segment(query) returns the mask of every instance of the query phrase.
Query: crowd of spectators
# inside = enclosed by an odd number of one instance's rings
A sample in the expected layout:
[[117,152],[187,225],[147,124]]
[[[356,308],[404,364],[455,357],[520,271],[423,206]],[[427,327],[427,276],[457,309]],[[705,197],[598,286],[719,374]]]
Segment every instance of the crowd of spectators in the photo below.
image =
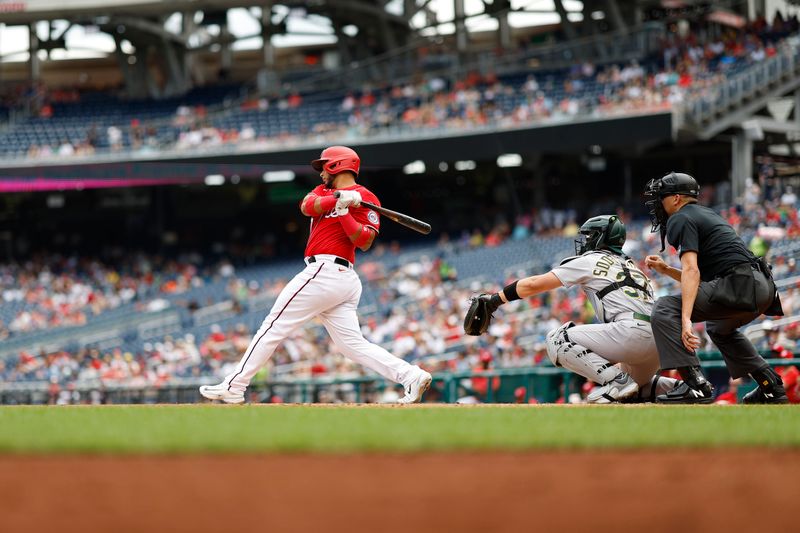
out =
[[[592,321],[593,314],[582,292],[561,290],[506,306],[497,316],[487,334],[478,338],[464,337],[461,322],[468,297],[475,292],[496,288],[499,284],[477,282],[459,283],[457,276],[444,260],[423,258],[368,283],[388,305],[362,319],[363,330],[369,339],[384,346],[397,356],[419,361],[432,372],[468,372],[476,369],[513,368],[548,365],[543,339],[546,332],[566,320]],[[6,381],[47,381],[55,391],[76,382],[137,387],[158,387],[185,379],[218,378],[230,372],[246,348],[253,333],[241,323],[224,330],[214,325],[204,338],[187,335],[144,343],[140,351],[84,349],[75,354],[60,352],[37,355],[23,352],[13,367],[6,366],[9,362],[0,362],[0,375]],[[321,377],[353,378],[363,375],[365,369],[338,354],[321,326],[313,325],[297,331],[281,345],[268,365],[255,379],[262,380],[269,376],[282,379]],[[780,329],[768,322],[762,325],[766,333],[759,343],[760,349],[775,351],[774,357],[790,357],[795,353],[800,332],[796,322]],[[465,385],[471,393],[485,396],[488,379],[479,376]],[[785,297],[797,289],[783,292],[787,313],[797,313],[796,305]],[[704,343],[703,350],[714,350],[700,326]],[[245,284],[250,295],[260,294],[257,287]],[[232,282],[230,288],[243,298],[240,286]],[[261,289],[279,291],[279,283]]]
[[[722,210],[722,214],[738,232],[755,231],[760,240],[764,242],[785,238],[793,239],[800,236],[800,220],[798,216],[798,198],[791,181],[777,176],[775,160],[768,156],[758,157],[757,174],[755,178],[746,180],[746,186],[742,197],[730,208]],[[758,240],[755,245],[760,248],[752,250],[759,255],[765,255],[766,249],[761,248],[762,244]]]
[[[348,116],[345,123],[316,123],[301,135],[328,136],[367,135],[386,128],[461,128],[485,125],[511,126],[535,121],[568,119],[577,115],[668,108],[718,85],[735,66],[759,62],[778,53],[783,39],[798,32],[797,18],[772,22],[756,21],[745,30],[706,34],[672,34],[664,44],[660,62],[600,65],[584,62],[559,75],[530,75],[520,83],[474,74],[456,81],[435,77],[412,83],[364,90],[344,96],[336,106]],[[380,247],[358,267],[368,289],[377,294],[378,308],[363,316],[362,326],[366,336],[398,356],[419,362],[432,372],[461,372],[548,364],[543,343],[545,333],[565,321],[591,322],[594,314],[582,291],[561,290],[505,305],[484,337],[464,337],[461,322],[470,295],[496,289],[515,278],[531,273],[520,270],[506,279],[464,280],[447,259],[452,251],[497,246],[509,239],[575,236],[579,221],[574,211],[544,208],[496,225],[488,231],[473,230],[454,237],[443,235],[435,254],[387,270],[380,253],[398,253],[394,247]],[[218,275],[229,279],[226,293],[241,314],[252,298],[276,297],[286,280],[248,281],[237,277],[230,262],[207,264],[197,254],[175,260],[135,253],[115,261],[46,255],[18,264],[0,265],[0,303],[12,313],[0,315],[0,341],[37,330],[84,325],[107,311],[127,305],[141,310],[158,304],[160,297],[189,292]],[[26,353],[0,361],[0,381],[35,381],[51,383],[53,395],[83,382],[156,387],[184,379],[219,378],[232,370],[254,333],[243,322],[224,329],[214,324],[204,335],[168,336],[128,352],[120,348]],[[721,213],[744,238],[755,255],[769,255],[777,278],[797,277],[799,249],[769,250],[772,242],[800,237],[797,190],[777,176],[775,161],[763,156],[741,199]],[[320,325],[297,330],[280,348],[256,380],[271,376],[292,378],[328,376],[351,377],[362,375],[364,369],[338,354]],[[84,140],[64,140],[56,145],[30,145],[29,157],[63,157],[93,153],[102,134],[112,150],[164,148],[156,127],[135,119],[128,124],[110,126],[104,132],[88,125]],[[205,106],[180,106],[169,124],[177,133],[172,146],[182,150],[266,142],[249,122],[231,130],[217,129]],[[757,347],[777,358],[789,358],[800,350],[798,321],[780,328],[765,320]],[[2,99],[9,106],[23,97],[36,102],[40,118],[53,117],[53,104],[80,100],[76,91],[48,91],[41,86]],[[629,224],[627,253],[640,260],[661,246],[645,224]],[[298,93],[276,100],[258,99],[243,103],[240,110],[250,113],[300,109],[308,102]],[[797,282],[781,291],[786,316],[800,314],[800,295]],[[495,386],[495,379],[477,377],[465,386],[479,397]],[[797,398],[797,368],[780,368],[789,389]],[[654,275],[656,297],[674,291],[673,283]],[[523,101],[508,112],[499,102],[522,95]],[[715,350],[700,324],[701,350]],[[677,266],[677,254],[667,251],[668,261]],[[731,381],[729,393],[740,384]]]
[[92,257],[66,256],[54,254],[38,255],[24,262],[0,264],[0,303],[3,307],[0,322],[0,340],[19,334],[37,330],[84,325],[91,319],[109,310],[130,304],[139,310],[151,310],[162,304],[161,297],[187,292],[203,285],[215,276],[231,275],[232,269],[228,260],[207,264],[199,254],[187,254],[171,259],[156,255],[137,253],[104,260]]
[[[485,232],[466,232],[458,238],[442,236],[433,254],[402,262],[398,268],[386,268],[382,257],[395,255],[403,250],[396,245],[380,245],[358,265],[365,287],[376,295],[377,305],[362,316],[362,328],[367,338],[406,360],[418,361],[431,372],[467,372],[479,368],[512,368],[548,365],[544,342],[546,332],[566,321],[593,322],[593,311],[581,290],[561,290],[505,305],[483,337],[464,337],[461,324],[470,294],[495,290],[514,279],[532,273],[521,269],[502,277],[488,272],[486,279],[462,279],[448,258],[462,250],[489,247],[533,233],[543,239],[575,236],[575,212],[539,210],[519,218],[513,227],[502,222]],[[197,258],[166,262],[141,255],[131,262],[130,271],[119,271],[96,262],[48,258],[0,270],[0,290],[5,301],[27,301],[62,316],[61,308],[92,315],[130,301],[146,301],[146,296],[187,291],[217,274],[227,278],[225,297],[235,303],[236,312],[244,313],[251,298],[274,299],[287,280],[246,281],[229,263],[201,269]],[[76,353],[28,353],[0,362],[0,378],[4,381],[43,381],[52,383],[54,390],[79,382],[156,387],[186,379],[219,378],[230,372],[247,346],[253,333],[242,321],[223,328],[214,324],[202,335],[185,334],[142,343],[141,349],[131,351],[84,349]],[[296,331],[281,347],[256,379],[326,377],[350,378],[363,375],[364,369],[340,355],[319,323]],[[767,320],[757,341],[759,348],[775,357],[790,357],[798,351],[800,332],[796,322],[780,329]],[[619,213],[629,226],[625,251],[640,262],[640,267],[647,273],[642,261],[648,253],[657,253],[661,243],[648,224],[630,221],[627,213]],[[770,255],[778,279],[795,277],[798,249]],[[800,314],[798,283],[782,289],[783,306],[787,316]],[[773,193],[790,220],[796,220],[798,205],[785,203],[787,187],[777,188]],[[675,291],[675,285],[667,278],[652,276],[656,297]],[[492,380],[480,379],[466,388],[480,397]],[[700,323],[701,351],[716,350]],[[669,248],[665,256],[672,265],[680,264],[675,251]],[[760,235],[750,230],[749,244],[754,247]],[[761,207],[770,203],[756,200]]]
[[[726,79],[733,67],[760,62],[776,54],[781,40],[797,31],[797,19],[784,20],[778,17],[771,27],[762,18],[741,31],[735,30],[681,34],[673,32],[663,45],[662,61],[645,65],[635,61],[625,64],[596,65],[589,62],[579,63],[565,72],[537,76],[531,73],[523,83],[499,79],[494,74],[480,75],[473,73],[462,79],[448,80],[441,77],[430,77],[416,82],[380,88],[365,87],[361,92],[346,94],[338,107],[349,116],[345,122],[311,124],[300,136],[329,137],[368,136],[389,128],[413,129],[430,128],[461,129],[487,125],[516,126],[534,121],[570,119],[578,115],[605,115],[664,109],[680,103],[689,96],[706,93]],[[199,119],[193,128],[182,134],[177,146],[181,148],[204,145],[269,143],[270,139],[258,137],[251,124],[245,124],[241,131],[220,130]],[[281,109],[300,107],[303,99],[298,95],[276,101]],[[270,109],[269,100],[262,99],[245,103],[244,107],[258,112]],[[522,102],[508,110],[500,102],[523,95]],[[298,136],[287,133],[280,138],[284,142]],[[184,141],[187,136],[194,139],[194,143]]]
[[[779,16],[770,24],[759,18],[740,31],[711,25],[691,31],[669,31],[662,47],[661,58],[640,63],[635,60],[625,64],[596,64],[581,61],[563,72],[530,74],[523,82],[516,78],[500,79],[493,74],[472,73],[462,78],[422,77],[416,82],[391,85],[365,86],[360,92],[347,94],[338,104],[329,100],[331,95],[293,93],[276,99],[260,98],[244,101],[238,109],[209,113],[205,106],[178,106],[170,122],[144,123],[135,118],[128,124],[110,125],[102,132],[90,124],[83,139],[65,139],[53,146],[32,144],[28,150],[28,157],[91,155],[98,145],[98,138],[104,134],[111,150],[155,151],[162,149],[192,150],[230,145],[239,148],[264,147],[311,138],[320,141],[373,135],[387,129],[444,128],[454,130],[484,126],[510,127],[549,120],[568,120],[579,115],[607,116],[616,114],[667,109],[697,95],[709,95],[737,67],[760,62],[778,53],[786,38],[798,32],[797,18],[785,20]],[[273,109],[302,111],[305,104],[326,100],[346,115],[343,121],[307,123],[298,131],[284,131],[268,136],[258,129],[256,117]],[[220,119],[232,112],[240,117],[238,127],[219,127]],[[56,91],[62,103],[80,98],[75,91]],[[39,111],[41,117],[52,117],[53,109],[47,102]],[[515,102],[511,109],[502,103]],[[172,128],[165,134],[165,126]]]

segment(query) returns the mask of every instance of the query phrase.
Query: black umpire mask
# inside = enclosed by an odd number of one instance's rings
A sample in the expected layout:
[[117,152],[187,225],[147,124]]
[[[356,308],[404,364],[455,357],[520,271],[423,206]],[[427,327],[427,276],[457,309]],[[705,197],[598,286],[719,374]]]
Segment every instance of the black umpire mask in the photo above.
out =
[[645,190],[645,206],[647,207],[651,222],[651,232],[660,231],[661,245],[661,252],[665,251],[666,226],[668,215],[663,206],[661,200],[659,193],[661,186],[661,179],[651,179],[648,183]]
[[646,199],[645,204],[648,209],[652,224],[651,233],[659,229],[662,244],[661,251],[665,250],[666,227],[669,216],[665,210],[662,203],[663,197],[676,194],[697,199],[699,195],[699,186],[696,180],[689,174],[674,171],[658,179],[651,179],[646,186],[644,195]]

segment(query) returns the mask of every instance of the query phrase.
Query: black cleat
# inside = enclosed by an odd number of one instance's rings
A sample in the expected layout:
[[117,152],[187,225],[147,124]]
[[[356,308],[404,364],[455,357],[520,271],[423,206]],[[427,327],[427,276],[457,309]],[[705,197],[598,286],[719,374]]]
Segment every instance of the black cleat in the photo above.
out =
[[765,368],[751,373],[751,375],[758,385],[757,388],[745,395],[742,400],[742,404],[784,404],[788,403],[788,398],[785,391],[781,376],[776,373],[772,368]]
[[703,390],[692,389],[686,382],[683,382],[665,394],[660,395],[656,397],[656,403],[669,404],[708,404],[713,403],[713,387],[706,381]]
[[760,387],[758,387],[745,395],[742,399],[742,404],[784,404],[788,403],[788,398],[784,390],[781,394],[776,394],[772,392],[766,392]]

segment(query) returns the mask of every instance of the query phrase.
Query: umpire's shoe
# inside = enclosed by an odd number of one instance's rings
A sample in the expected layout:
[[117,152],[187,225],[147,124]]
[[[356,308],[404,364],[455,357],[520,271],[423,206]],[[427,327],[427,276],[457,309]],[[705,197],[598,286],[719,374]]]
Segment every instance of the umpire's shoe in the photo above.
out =
[[685,382],[680,382],[682,383],[665,394],[659,395],[656,399],[656,403],[671,404],[708,404],[713,403],[713,388],[710,384],[705,390],[697,390],[692,388]]
[[677,369],[684,381],[674,388],[666,393],[656,397],[656,403],[671,404],[709,404],[714,402],[713,386],[705,378],[698,367],[682,367]]
[[768,367],[754,372],[750,374],[758,384],[757,388],[745,395],[742,400],[742,404],[784,404],[788,403],[788,398],[786,394],[782,379],[772,368]]

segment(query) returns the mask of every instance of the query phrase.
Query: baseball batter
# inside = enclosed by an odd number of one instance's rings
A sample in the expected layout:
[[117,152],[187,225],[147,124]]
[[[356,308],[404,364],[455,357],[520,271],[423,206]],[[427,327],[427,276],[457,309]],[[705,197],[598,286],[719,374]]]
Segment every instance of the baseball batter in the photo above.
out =
[[[429,373],[394,356],[381,347],[366,341],[360,330],[357,309],[362,290],[361,282],[353,267],[356,247],[364,251],[369,249],[380,228],[380,219],[377,213],[360,205],[361,199],[380,206],[375,194],[356,182],[361,160],[354,150],[343,146],[334,146],[323,150],[320,158],[311,163],[323,181],[301,201],[301,213],[311,218],[310,234],[305,253],[306,268],[292,279],[282,291],[233,372],[217,385],[200,387],[200,392],[205,398],[232,403],[243,403],[245,391],[254,375],[269,359],[279,344],[297,328],[315,317],[320,318],[339,351],[349,358],[371,369],[387,379],[404,385],[405,395],[398,403],[417,403],[430,385],[432,378]],[[339,194],[338,200],[334,195],[337,190]]]
[[550,272],[516,281],[494,295],[482,295],[490,314],[504,303],[561,287],[581,286],[594,308],[599,324],[576,325],[572,322],[566,323],[548,333],[546,345],[549,358],[554,365],[563,367],[598,384],[586,399],[593,404],[635,399],[653,401],[654,397],[675,387],[678,380],[654,375],[659,365],[658,354],[651,329],[650,320],[653,299],[650,281],[622,250],[626,235],[625,226],[617,216],[594,216],[580,227],[580,239],[576,241],[576,255],[565,259]]

